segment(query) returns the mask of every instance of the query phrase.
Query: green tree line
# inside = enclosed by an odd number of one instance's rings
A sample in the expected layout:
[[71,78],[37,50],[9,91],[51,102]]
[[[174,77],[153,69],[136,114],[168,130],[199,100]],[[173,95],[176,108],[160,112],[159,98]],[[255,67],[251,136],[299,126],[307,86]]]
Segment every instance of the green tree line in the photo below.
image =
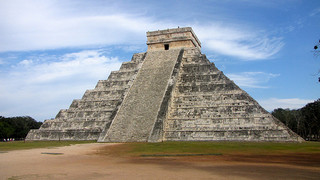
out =
[[30,129],[38,129],[42,124],[42,122],[38,122],[32,118],[28,116],[15,117],[11,117],[5,118],[7,117],[0,116],[0,141],[3,141],[3,139],[11,138],[15,138],[16,140],[20,139],[24,139],[27,135]]
[[318,99],[318,100],[312,103],[307,104],[307,105],[300,109],[295,110],[285,109],[280,108],[276,109],[271,114],[282,122],[292,130],[306,140],[315,140],[319,141],[320,139],[320,99]]

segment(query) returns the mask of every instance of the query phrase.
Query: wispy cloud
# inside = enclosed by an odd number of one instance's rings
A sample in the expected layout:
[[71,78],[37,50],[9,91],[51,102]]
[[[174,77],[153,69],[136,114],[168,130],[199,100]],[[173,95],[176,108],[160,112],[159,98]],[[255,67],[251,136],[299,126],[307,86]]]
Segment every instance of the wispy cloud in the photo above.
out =
[[268,99],[264,99],[258,100],[259,104],[267,110],[269,111],[273,111],[274,109],[281,108],[285,109],[287,108],[292,109],[296,109],[301,108],[306,105],[306,104],[314,101],[315,100],[306,99],[292,98],[288,99],[270,98]]
[[226,25],[213,24],[210,26],[200,27],[196,27],[197,31],[199,32],[199,36],[204,43],[203,43],[205,47],[215,52],[220,54],[232,56],[240,58],[244,60],[255,60],[271,58],[274,55],[279,52],[284,45],[284,43],[281,37],[269,36],[264,33],[257,30],[252,30],[242,25],[235,26],[226,24]]
[[106,6],[102,14],[94,12],[87,14],[75,10],[71,13],[69,8],[67,3],[60,5],[51,1],[30,1],[26,2],[22,1],[5,2],[1,1],[0,18],[1,25],[0,34],[0,52],[9,51],[34,50],[45,49],[50,49],[66,47],[119,44],[124,43],[128,44],[141,43],[145,42],[145,33],[148,29],[163,28],[167,28],[160,23],[156,23],[152,19],[135,14],[127,14],[123,12],[110,12]]
[[[54,117],[60,108],[67,108],[75,97],[80,99],[86,89],[93,89],[98,79],[107,79],[108,73],[112,70],[117,70],[121,64],[119,60],[104,53],[105,49],[75,52],[74,47],[81,47],[77,49],[98,49],[102,47],[108,47],[110,51],[116,49],[115,52],[140,52],[146,49],[146,31],[186,26],[192,27],[202,43],[202,48],[209,54],[217,56],[223,61],[244,60],[257,60],[274,58],[281,51],[287,39],[284,34],[302,27],[303,20],[295,17],[296,23],[282,24],[290,19],[287,15],[306,11],[292,11],[288,5],[296,7],[296,3],[285,1],[280,2],[276,0],[266,1],[244,0],[238,2],[230,1],[208,1],[201,3],[190,1],[186,3],[167,1],[158,1],[154,3],[112,0],[108,1],[95,1],[73,0],[64,1],[48,0],[16,0],[0,1],[0,111],[0,115],[31,115],[39,120]],[[268,73],[268,69],[264,68],[259,70],[252,70],[264,72],[253,72],[231,73],[226,75],[239,85],[248,88],[269,88],[271,83],[269,79],[276,78],[279,74]],[[301,104],[309,100],[294,99],[290,102],[280,99],[268,99],[265,106],[272,110],[272,104],[294,104]],[[284,14],[285,18],[280,18],[275,21],[271,18],[264,18],[274,12]],[[309,16],[319,17],[319,7],[314,7],[314,11],[307,12]],[[250,14],[258,14],[263,16],[250,18]],[[54,49],[55,55],[50,55],[49,49]],[[220,63],[222,68],[227,67],[228,63]],[[67,53],[60,55],[63,51],[76,53]],[[120,54],[116,56],[127,56],[127,54]],[[248,13],[242,13],[248,10],[253,10]],[[267,21],[258,22],[261,18]],[[274,10],[277,8],[281,9],[281,11]],[[281,30],[282,25],[286,27]]]
[[320,14],[320,7],[319,7],[315,9],[308,15],[310,16],[314,16]]
[[[40,120],[45,120],[42,118],[50,118],[56,115],[51,113],[57,113],[59,108],[67,108],[70,104],[73,98],[81,98],[81,97],[86,89],[93,89],[96,83],[100,79],[106,79],[111,70],[119,69],[121,63],[117,58],[107,57],[104,55],[102,50],[90,50],[66,54],[56,57],[51,57],[51,61],[47,61],[44,59],[28,59],[20,61],[17,65],[13,66],[9,73],[0,73],[0,102],[1,115],[15,115],[19,114],[24,115],[28,114]],[[51,107],[54,103],[55,107]],[[42,116],[41,114],[47,114]],[[50,107],[51,109],[46,109]]]
[[244,72],[240,73],[235,73],[227,74],[227,75],[231,80],[235,81],[236,84],[242,87],[253,88],[269,88],[269,86],[265,85],[270,79],[275,77],[279,76],[279,74],[275,74],[262,72]]
[[81,3],[55,3],[55,1],[14,1],[2,1],[0,4],[0,21],[1,25],[0,34],[0,52],[64,48],[69,47],[109,45],[120,45],[145,44],[145,32],[160,29],[172,28],[178,25],[192,26],[203,43],[203,47],[219,54],[233,56],[245,60],[267,59],[278,53],[284,44],[281,37],[268,35],[262,30],[250,27],[248,24],[238,24],[229,19],[222,23],[212,21],[207,23],[208,25],[199,24],[186,19],[178,22],[174,19],[157,19],[153,16],[139,13],[133,13],[123,9],[114,10],[111,6],[101,6],[97,3],[90,4],[100,11],[93,11],[84,7],[89,4]]

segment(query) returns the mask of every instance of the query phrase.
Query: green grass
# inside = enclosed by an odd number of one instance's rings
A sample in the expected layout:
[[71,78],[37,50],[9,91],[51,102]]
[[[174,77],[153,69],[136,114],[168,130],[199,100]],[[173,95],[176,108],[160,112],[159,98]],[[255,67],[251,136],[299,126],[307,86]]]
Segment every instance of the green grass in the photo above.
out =
[[106,149],[106,153],[110,154],[130,156],[167,155],[181,155],[185,154],[187,155],[198,154],[202,155],[221,154],[236,154],[259,155],[286,154],[295,153],[304,153],[311,154],[315,153],[320,154],[320,142],[287,143],[261,142],[162,142],[160,143],[127,143],[115,146],[111,148]]
[[4,151],[19,150],[25,149],[42,148],[50,148],[55,147],[68,146],[73,144],[77,144],[92,143],[97,141],[57,141],[25,141],[27,142],[21,141],[15,141],[13,142],[0,142],[0,151]]
[[[266,155],[298,153],[315,154],[320,154],[320,142],[287,143],[261,142],[162,142],[160,143],[125,143],[114,146],[107,146],[101,153],[124,156],[137,156],[160,155],[191,155],[196,154],[200,155],[223,154],[223,155],[230,154]],[[55,147],[68,146],[74,144],[93,143],[97,141],[26,141],[25,143],[22,141],[17,141],[13,142],[0,142],[0,152],[14,150],[40,148],[50,148]]]

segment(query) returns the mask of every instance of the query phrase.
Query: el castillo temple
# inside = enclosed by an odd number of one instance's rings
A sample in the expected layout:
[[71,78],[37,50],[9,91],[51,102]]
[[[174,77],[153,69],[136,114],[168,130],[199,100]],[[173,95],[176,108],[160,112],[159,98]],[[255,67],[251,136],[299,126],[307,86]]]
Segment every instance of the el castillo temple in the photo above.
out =
[[147,52],[134,54],[131,61],[123,63],[118,71],[112,71],[107,80],[99,80],[95,88],[86,91],[81,99],[73,100],[68,110],[61,110],[54,119],[45,121],[39,130],[30,130],[25,140],[96,140],[100,142],[151,142],[174,141],[279,141],[286,142],[303,141],[303,139],[292,131],[258,104],[255,100],[231,80],[201,53],[201,44],[196,35],[190,27],[147,32]]

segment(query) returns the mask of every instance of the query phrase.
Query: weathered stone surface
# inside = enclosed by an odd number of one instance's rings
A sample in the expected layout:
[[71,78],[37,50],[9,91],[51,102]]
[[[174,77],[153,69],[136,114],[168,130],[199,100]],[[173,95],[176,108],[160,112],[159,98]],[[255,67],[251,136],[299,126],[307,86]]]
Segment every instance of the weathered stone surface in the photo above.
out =
[[118,112],[105,136],[102,134],[98,141],[102,142],[106,141],[109,142],[128,142],[147,141],[149,137],[157,118],[160,107],[165,95],[168,85],[170,79],[179,56],[182,52],[181,48],[176,50],[160,51],[148,52],[141,68],[133,84],[123,102]]
[[294,133],[278,120],[265,110],[253,99],[244,91],[239,88],[234,82],[230,80],[220,71],[216,68],[214,64],[209,62],[204,55],[199,52],[197,48],[188,48],[183,55],[182,63],[177,83],[173,91],[173,96],[171,104],[169,108],[168,117],[164,123],[163,141],[211,141],[215,140],[252,141],[298,141],[302,140],[299,136]]
[[201,44],[191,28],[178,28],[167,30],[148,32],[148,52],[135,54],[130,62],[123,63],[119,71],[113,71],[107,80],[100,80],[94,90],[87,90],[81,99],[73,101],[69,109],[60,111],[54,120],[46,120],[39,130],[31,130],[26,139],[31,140],[97,140],[101,142],[137,142],[146,141],[150,142],[171,141],[304,141],[301,137],[294,133],[260,106],[257,102],[220,71],[200,52]]
[[147,36],[148,40],[147,42],[148,48],[148,52],[153,51],[164,50],[164,46],[166,45],[169,49],[179,49],[184,48],[195,47],[199,49],[200,51],[201,45],[201,44],[199,40],[193,31],[192,28],[188,27],[183,27],[185,28],[180,28],[163,30],[159,31],[147,32]]
[[139,54],[134,54],[131,61],[123,63],[119,71],[113,71],[107,80],[100,80],[94,90],[87,90],[81,100],[74,100],[68,110],[60,110],[55,119],[53,120],[46,120],[39,130],[31,130],[26,137],[27,140],[97,140],[104,129],[109,127],[125,95],[130,87],[138,72],[145,57],[146,53],[137,53]]

